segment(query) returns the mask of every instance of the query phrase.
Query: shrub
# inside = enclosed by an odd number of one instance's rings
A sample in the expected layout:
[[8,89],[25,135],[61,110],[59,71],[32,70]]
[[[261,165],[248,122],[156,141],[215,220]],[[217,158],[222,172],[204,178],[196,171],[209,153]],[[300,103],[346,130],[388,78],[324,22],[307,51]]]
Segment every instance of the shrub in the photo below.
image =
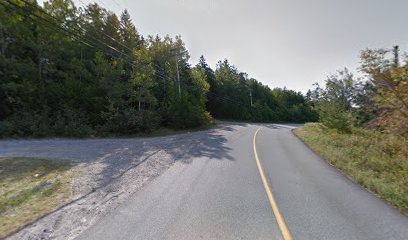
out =
[[324,101],[319,104],[319,121],[327,127],[330,128],[337,129],[342,132],[349,133],[351,132],[351,117],[349,112],[347,112],[342,104],[336,101]]
[[183,97],[175,103],[168,104],[164,112],[164,115],[167,120],[165,124],[173,128],[181,129],[194,128],[207,125],[211,122],[211,115],[201,107],[196,105],[189,101],[187,97]]
[[7,121],[0,121],[0,137],[7,137],[11,136],[14,131],[14,127],[13,124]]
[[33,111],[27,111],[23,110],[11,116],[10,120],[13,124],[13,130],[15,135],[22,136],[32,136],[39,137],[49,135],[51,130],[50,127],[50,119],[48,115],[47,111],[42,111],[41,113]]
[[54,116],[53,122],[50,127],[52,132],[52,134],[56,135],[72,137],[81,137],[90,135],[94,133],[93,128],[89,125],[89,121],[87,115],[81,111],[74,109],[67,108],[54,114],[55,118]]
[[150,132],[157,128],[160,122],[160,118],[159,115],[152,111],[146,110],[139,111],[136,109],[131,108],[122,111],[119,113],[110,117],[107,121],[102,128],[106,132],[126,134],[131,134],[143,132]]

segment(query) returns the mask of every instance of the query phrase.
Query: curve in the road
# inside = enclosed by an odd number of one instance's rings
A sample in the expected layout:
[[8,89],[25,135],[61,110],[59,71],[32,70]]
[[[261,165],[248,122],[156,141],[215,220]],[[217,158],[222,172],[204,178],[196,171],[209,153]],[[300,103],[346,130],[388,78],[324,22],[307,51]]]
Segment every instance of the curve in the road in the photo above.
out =
[[266,192],[272,209],[275,216],[280,230],[284,239],[285,240],[292,240],[292,237],[290,232],[288,228],[276,202],[273,195],[267,180],[265,176],[263,168],[259,158],[258,155],[256,147],[256,137],[261,128],[258,128],[255,133],[253,139],[253,149],[257,166]]

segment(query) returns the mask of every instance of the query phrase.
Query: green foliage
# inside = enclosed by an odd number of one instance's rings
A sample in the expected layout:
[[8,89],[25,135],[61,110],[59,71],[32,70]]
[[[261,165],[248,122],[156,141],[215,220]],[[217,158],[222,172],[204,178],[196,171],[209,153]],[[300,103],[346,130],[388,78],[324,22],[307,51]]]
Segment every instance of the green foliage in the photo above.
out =
[[351,114],[346,111],[344,106],[343,103],[336,101],[329,102],[327,101],[323,101],[325,102],[320,102],[319,109],[319,121],[327,127],[340,130],[342,132],[349,133],[351,130],[350,115]]
[[157,113],[148,110],[144,111],[139,111],[135,109],[130,108],[118,113],[110,118],[105,124],[102,128],[105,132],[117,133],[122,134],[133,134],[143,132],[150,132],[157,128],[160,122],[160,118]]
[[408,136],[408,59],[406,56],[402,64],[400,62],[398,46],[394,46],[393,50],[381,49],[367,49],[361,52],[362,71],[367,75],[368,84],[370,87],[370,92],[369,101],[364,102],[368,110],[371,118],[367,125],[385,131],[399,135],[403,135]]
[[[275,121],[284,122],[300,122],[313,121],[317,119],[316,111],[314,111],[301,93],[290,90],[277,88],[271,89],[254,79],[249,77],[246,73],[240,72],[226,60],[218,62],[216,70],[212,71],[208,66],[203,56],[201,57],[199,63],[196,67],[203,69],[210,87],[209,90],[207,108],[214,117],[225,119],[244,120],[248,121],[267,122]],[[251,103],[251,94],[252,96],[252,106]]]
[[16,113],[10,119],[13,125],[13,135],[20,136],[34,136],[39,137],[49,135],[50,131],[49,127],[51,123],[47,113],[45,111],[41,113],[33,111],[24,111]]
[[360,69],[365,76],[364,82],[359,79],[355,79],[352,74],[347,69],[340,71],[336,74],[331,76],[326,80],[324,89],[317,84],[314,90],[308,92],[307,97],[312,106],[319,112],[321,122],[325,125],[331,128],[336,128],[344,132],[349,132],[351,126],[362,126],[408,137],[408,59],[401,63],[399,56],[399,49],[396,45],[392,50],[382,49],[367,49],[361,52],[361,65]]
[[2,137],[11,136],[14,131],[13,125],[10,122],[6,121],[0,121],[0,137]]
[[78,137],[91,135],[95,133],[92,127],[90,126],[88,118],[86,113],[77,111],[77,110],[67,108],[57,112],[54,121],[51,125],[50,134],[54,134],[62,136],[73,137]]
[[[125,10],[119,17],[114,13],[94,3],[82,8],[77,8],[72,0],[48,0],[42,8],[34,1],[16,1],[0,3],[0,137],[41,136],[62,136],[77,137],[95,135],[120,134],[134,134],[153,131],[161,126],[183,129],[199,127],[210,124],[212,116],[240,120],[265,122],[270,121],[291,121],[300,122],[313,120],[315,113],[302,94],[285,89],[271,89],[241,72],[226,60],[218,63],[215,71],[210,68],[202,56],[198,65],[192,68],[189,63],[189,54],[180,36],[175,37],[141,36],[132,22],[129,13]],[[252,106],[250,99],[252,93]]]
[[357,96],[361,86],[360,82],[354,78],[352,74],[346,69],[344,69],[331,76],[326,80],[324,89],[317,84],[316,85],[316,89],[308,93],[310,100],[318,111],[319,117],[319,121],[327,127],[336,129],[342,132],[349,133],[356,119],[353,115],[357,111],[353,111]]
[[186,129],[199,127],[204,125],[208,125],[210,123],[211,117],[209,113],[199,106],[194,104],[189,100],[190,96],[184,93],[180,99],[175,99],[174,102],[170,102],[166,108],[164,114],[166,120],[165,124],[170,127],[180,129]]

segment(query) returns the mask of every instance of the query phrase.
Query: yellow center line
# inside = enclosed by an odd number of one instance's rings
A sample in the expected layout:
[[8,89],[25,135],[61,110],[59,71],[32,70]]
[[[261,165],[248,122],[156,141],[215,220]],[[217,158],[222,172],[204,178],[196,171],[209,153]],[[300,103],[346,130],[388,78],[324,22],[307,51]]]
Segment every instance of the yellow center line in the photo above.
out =
[[258,128],[254,135],[253,142],[253,149],[257,165],[263,184],[269,200],[271,206],[281,232],[284,239],[285,240],[292,240],[292,237],[287,227],[283,217],[281,214],[273,195],[266,178],[261,164],[258,155],[256,147],[256,137],[258,133],[261,128]]

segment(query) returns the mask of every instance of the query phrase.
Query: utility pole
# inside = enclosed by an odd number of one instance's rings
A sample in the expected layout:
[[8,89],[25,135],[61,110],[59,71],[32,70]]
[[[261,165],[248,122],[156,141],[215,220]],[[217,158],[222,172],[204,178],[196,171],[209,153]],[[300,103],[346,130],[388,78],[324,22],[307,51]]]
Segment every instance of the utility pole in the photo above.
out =
[[252,91],[253,90],[249,89],[250,95],[250,100],[251,108],[253,104],[252,97]]
[[181,97],[181,82],[180,78],[179,65],[178,60],[179,62],[179,57],[182,56],[183,52],[184,54],[185,52],[186,51],[180,52],[180,48],[174,48],[176,49],[172,49],[171,51],[174,55],[173,56],[175,57],[176,65],[177,80],[178,84],[178,89],[179,97]]
[[139,87],[139,91],[138,104],[138,110],[140,113],[141,109],[141,87]]
[[4,37],[2,24],[0,22],[0,56],[5,56],[5,43],[6,45],[5,37]]
[[400,64],[399,63],[399,46],[397,45],[393,47],[394,63],[394,67],[398,68]]
[[83,64],[83,50],[82,45],[81,43],[80,54],[81,63],[80,76],[80,82],[82,82],[82,78]]
[[177,55],[175,56],[176,64],[177,79],[178,83],[178,89],[179,97],[181,97],[181,92],[180,79],[179,70],[178,61],[178,57]]

